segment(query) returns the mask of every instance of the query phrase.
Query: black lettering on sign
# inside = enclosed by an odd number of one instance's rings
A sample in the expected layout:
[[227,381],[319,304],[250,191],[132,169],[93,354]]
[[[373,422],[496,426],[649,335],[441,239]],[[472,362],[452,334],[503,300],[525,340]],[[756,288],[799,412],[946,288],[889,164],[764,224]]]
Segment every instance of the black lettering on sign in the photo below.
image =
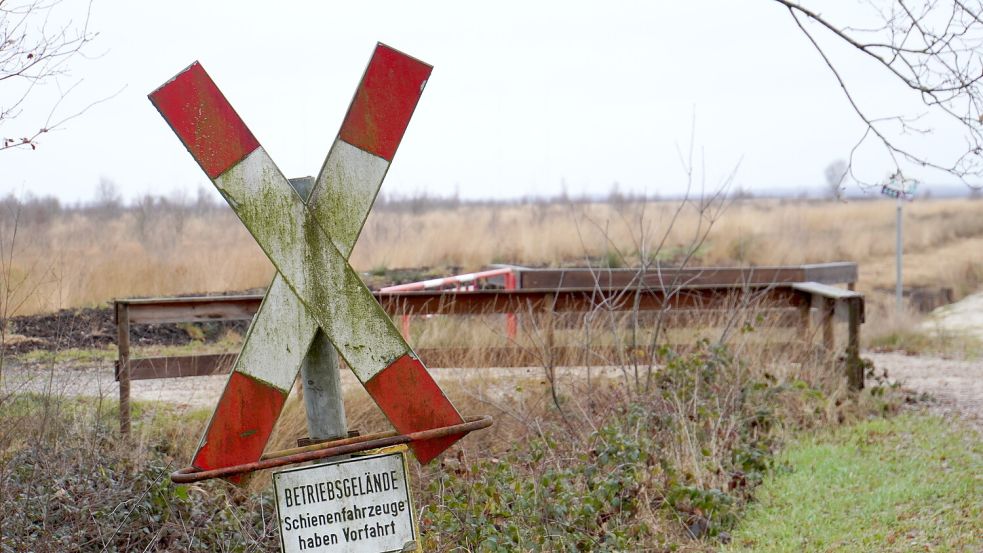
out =
[[334,534],[318,534],[316,533],[312,536],[307,537],[303,536],[298,536],[299,549],[302,550],[317,548],[322,546],[335,545],[339,543],[338,535]]
[[374,525],[366,524],[359,528],[344,528],[343,533],[347,543],[371,538],[375,538],[387,536],[396,532],[396,523],[393,521],[386,524],[376,523]]

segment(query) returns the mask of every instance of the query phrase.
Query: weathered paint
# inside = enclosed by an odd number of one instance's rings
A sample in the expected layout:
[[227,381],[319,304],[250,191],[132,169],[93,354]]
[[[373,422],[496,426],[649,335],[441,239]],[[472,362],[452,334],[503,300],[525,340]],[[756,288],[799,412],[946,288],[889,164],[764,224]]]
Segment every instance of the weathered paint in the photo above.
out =
[[[247,334],[241,351],[232,372],[241,372],[288,391],[299,371],[319,325],[277,272]],[[333,243],[348,256],[378,192],[389,163],[338,140],[331,150],[313,187],[308,206],[323,218],[332,217]],[[236,421],[218,420],[214,413],[199,445],[199,452],[211,441],[229,435],[237,435]],[[232,447],[225,450],[224,467],[258,460],[251,451]],[[241,402],[241,396],[228,392],[228,387],[219,400],[220,409],[226,403]],[[206,469],[197,463],[199,456],[196,452],[192,465],[201,469]]]
[[515,275],[512,268],[500,268],[490,270],[425,280],[386,287],[379,289],[383,292],[390,292],[424,290],[432,289],[450,285],[456,285],[459,289],[461,284],[470,283],[479,280],[483,280],[498,276],[503,276],[506,289],[515,289]]
[[[287,283],[308,309],[346,362],[399,431],[406,433],[459,423],[463,420],[423,366],[373,296],[337,249],[263,149],[259,148],[239,164],[213,181]],[[411,446],[421,463],[428,462],[461,436],[454,436]]]
[[234,432],[218,432],[211,436],[207,443],[197,451],[192,466],[205,470],[227,466],[229,450],[234,449],[244,458],[259,458],[265,447],[273,426],[279,415],[288,394],[284,391],[240,373],[233,372],[223,395],[237,398],[237,401],[221,401],[212,418]]
[[337,249],[347,258],[355,244],[389,167],[389,162],[355,147],[341,140],[336,140],[326,159],[312,191],[308,205],[331,238]]
[[409,347],[396,331],[388,317],[323,229],[261,147],[213,181],[288,284],[325,332],[342,357],[363,382],[409,351]]
[[[317,267],[334,267],[333,281],[347,284],[342,288],[359,299],[353,305],[324,303],[326,293],[315,289],[315,300],[328,307],[319,317],[313,316],[295,293],[296,289],[278,273],[250,330],[233,374],[237,372],[287,392],[318,326],[314,319],[337,322],[325,331],[337,348],[339,338],[346,344],[339,352],[363,383],[377,374],[394,358],[405,356],[410,350],[376,302],[364,302],[372,296],[347,264],[347,258],[362,227],[401,138],[430,71],[430,67],[380,44],[366,71],[341,133],[372,151],[367,153],[340,139],[336,141],[315,184],[307,211],[295,193],[283,195],[282,176],[256,142],[254,164],[243,160],[227,175],[217,178],[229,169],[224,162],[237,156],[215,154],[207,143],[208,137],[221,135],[211,131],[216,114],[230,117],[231,140],[242,134],[256,141],[198,63],[157,91],[152,97],[164,117],[176,116],[172,126],[245,223],[244,213],[259,233],[266,229],[267,245],[282,253],[291,251],[298,254],[295,259],[278,254],[300,286],[319,286],[321,275],[304,265],[328,242],[333,248]],[[241,419],[226,420],[219,412],[247,410],[252,399],[236,391],[232,376],[195,457],[210,467],[256,461],[263,449],[234,447],[235,436],[247,434],[266,443],[270,430],[252,429],[247,433],[239,426]],[[249,187],[234,187],[247,181],[261,185],[251,191],[262,201],[241,213],[234,189],[248,194]],[[441,392],[435,403],[449,407],[454,416],[446,419],[444,425],[457,423],[462,420]],[[226,443],[224,458],[217,459],[213,443]],[[352,332],[345,322],[368,321]],[[389,398],[376,398],[386,413]],[[197,111],[186,107],[196,101],[202,103]],[[367,338],[359,342],[358,333],[368,331]],[[233,185],[224,191],[219,180]],[[279,406],[270,418],[274,422],[279,414]],[[194,98],[182,103],[181,94]],[[439,390],[424,369],[427,379]],[[431,428],[411,425],[416,430]],[[172,93],[171,85],[181,89]]]
[[234,369],[287,391],[291,388],[296,375],[292,368],[299,367],[310,345],[318,324],[293,293],[281,276],[277,273],[247,335]]
[[431,66],[379,43],[373,55],[373,60],[367,68],[343,123],[339,137],[350,144],[387,160],[392,160],[432,69]]
[[[409,354],[398,359],[387,368],[364,383],[366,389],[400,433],[408,434],[423,429],[434,428],[460,423],[453,420],[463,421],[419,359]],[[414,442],[410,445],[419,463],[426,464],[463,436],[462,433],[426,441]]]
[[[253,461],[259,458],[272,431],[272,424],[251,428],[257,433],[250,435],[251,442],[262,442],[259,447],[237,445],[241,435],[248,430],[243,425],[246,421],[240,417],[226,417],[225,413],[252,409],[259,399],[240,393],[236,384],[238,374],[278,389],[286,398],[317,328],[317,324],[286,284],[281,276],[277,273],[249,328],[241,351],[235,362],[233,370],[192,461],[192,466],[204,470]],[[274,421],[279,417],[280,409],[264,411]],[[222,447],[208,447],[218,442]]]
[[258,147],[259,143],[199,63],[195,62],[170,81],[150,94],[150,99],[208,176],[213,179],[232,166]]

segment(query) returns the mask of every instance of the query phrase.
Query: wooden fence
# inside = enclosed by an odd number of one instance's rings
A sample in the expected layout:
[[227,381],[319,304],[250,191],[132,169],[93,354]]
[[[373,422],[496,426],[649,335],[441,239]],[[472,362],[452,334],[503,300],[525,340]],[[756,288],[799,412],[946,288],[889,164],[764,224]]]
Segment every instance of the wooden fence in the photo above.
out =
[[[859,353],[859,330],[864,318],[864,297],[852,290],[858,276],[855,263],[832,263],[828,264],[784,267],[679,269],[641,272],[636,269],[529,269],[514,267],[519,289],[507,290],[374,292],[375,297],[390,315],[479,315],[497,313],[552,314],[598,310],[672,313],[672,324],[686,325],[685,315],[708,310],[726,310],[735,306],[735,298],[754,297],[756,303],[783,315],[769,320],[773,324],[787,327],[797,324],[802,336],[807,336],[815,322],[821,326],[824,346],[828,352],[836,351],[833,321],[838,317],[846,321],[848,329],[844,351],[846,375],[851,387],[858,389],[864,385]],[[119,344],[116,377],[119,382],[121,429],[128,432],[130,384],[132,380],[201,376],[230,372],[236,353],[134,358],[130,354],[130,325],[251,320],[262,300],[262,295],[135,299],[122,299],[114,302]],[[519,352],[515,347],[483,348],[483,366],[523,366],[536,364],[542,360]],[[423,348],[416,352],[428,367],[446,366],[447,359],[461,360],[456,348]],[[551,362],[557,365],[576,364],[583,348],[553,347],[551,338],[547,346]],[[831,284],[847,284],[846,289]]]

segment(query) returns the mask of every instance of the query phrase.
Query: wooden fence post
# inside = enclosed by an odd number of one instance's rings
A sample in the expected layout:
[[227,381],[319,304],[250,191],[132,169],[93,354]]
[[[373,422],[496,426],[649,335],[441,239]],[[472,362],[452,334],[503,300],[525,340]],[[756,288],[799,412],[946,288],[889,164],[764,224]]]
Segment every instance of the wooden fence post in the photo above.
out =
[[834,319],[836,310],[837,301],[833,299],[824,298],[822,302],[822,308],[821,312],[823,333],[823,343],[828,352],[833,352],[835,348]]
[[121,435],[126,436],[130,434],[130,382],[129,359],[130,355],[129,348],[129,316],[128,303],[117,301],[115,305],[117,328],[118,359],[116,368],[119,387],[119,419]]
[[846,351],[846,368],[849,387],[853,390],[861,390],[864,386],[863,364],[859,354],[860,348],[860,336],[861,312],[862,298],[855,298],[848,299],[848,307],[849,311],[848,316],[848,343]]
[[799,336],[804,343],[810,342],[811,314],[811,305],[808,303],[804,303],[799,306],[799,317],[800,321]]
[[545,314],[546,332],[546,354],[550,368],[555,367],[557,360],[555,356],[555,342],[556,314],[555,309],[556,299],[556,295],[548,295],[546,303],[549,307]]

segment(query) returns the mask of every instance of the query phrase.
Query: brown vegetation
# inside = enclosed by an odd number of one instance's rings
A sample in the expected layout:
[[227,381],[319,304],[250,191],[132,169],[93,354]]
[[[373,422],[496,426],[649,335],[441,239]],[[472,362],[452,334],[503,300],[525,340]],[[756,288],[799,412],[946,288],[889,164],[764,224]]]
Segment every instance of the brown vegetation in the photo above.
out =
[[[848,392],[841,365],[809,337],[765,325],[769,312],[754,304],[707,316],[690,330],[652,330],[652,320],[598,309],[582,321],[557,320],[556,344],[583,347],[588,367],[562,368],[553,365],[541,318],[522,313],[522,332],[513,344],[540,355],[541,362],[528,369],[440,374],[436,376],[463,414],[493,414],[497,425],[462,441],[436,465],[417,470],[417,505],[426,543],[432,550],[518,549],[704,550],[725,541],[758,482],[773,468],[773,457],[788,433],[897,408],[898,397],[877,380],[863,393]],[[234,542],[246,550],[275,545],[276,533],[265,474],[244,494],[219,481],[188,487],[167,484],[166,474],[187,462],[208,414],[182,412],[160,401],[138,407],[132,437],[122,441],[115,436],[115,401],[67,399],[51,386],[59,367],[53,355],[39,376],[49,383],[42,393],[0,395],[0,501],[0,545],[56,552],[69,543],[87,549],[221,550]],[[768,201],[737,202],[715,219],[716,206],[685,205],[675,222],[673,202],[531,203],[516,205],[459,205],[439,210],[384,205],[373,213],[351,260],[358,269],[376,271],[400,264],[471,268],[494,262],[627,266],[660,263],[721,264],[796,263],[871,256],[872,264],[888,262],[892,252],[875,239],[858,240],[852,231],[890,236],[892,207],[886,203],[833,204]],[[223,208],[148,200],[126,210],[116,206],[64,209],[52,204],[8,202],[3,221],[5,254],[5,308],[26,312],[103,302],[111,297],[217,291],[264,286],[273,269],[232,215]],[[914,254],[981,238],[971,207],[939,201],[912,211],[928,221],[925,232],[910,232]],[[415,322],[413,342],[423,344],[494,344],[503,340],[502,317],[488,315],[464,325],[444,319]],[[366,432],[387,428],[385,420],[359,386],[350,386],[345,397],[350,426]],[[270,448],[289,447],[306,433],[302,403],[294,393]],[[760,348],[762,341],[783,331],[781,348]]]
[[[145,198],[129,209],[116,205],[64,210],[57,203],[4,201],[0,209],[0,241],[9,246],[15,225],[18,229],[10,281],[15,288],[14,315],[101,304],[112,298],[229,291],[265,287],[274,269],[228,208],[200,202],[192,204]],[[708,212],[697,201],[686,205],[674,221],[678,202],[608,201],[604,202],[447,203],[406,201],[381,203],[371,214],[350,260],[357,270],[375,272],[404,267],[431,267],[470,270],[489,264],[635,266],[644,262],[671,265],[681,262],[707,227]],[[860,263],[860,290],[869,293],[894,286],[894,204],[890,201],[823,202],[761,199],[739,201],[726,205],[688,265],[752,265],[809,263],[842,260]],[[956,199],[921,201],[906,205],[906,285],[952,287],[957,298],[977,290],[983,280],[983,259],[969,254],[983,250],[983,202]]]
[[[767,350],[757,347],[760,329],[742,323],[738,332],[721,333],[722,321],[707,317],[703,326],[709,339],[676,350],[639,332],[641,349],[653,348],[647,362],[618,358],[599,358],[595,368],[560,369],[549,364],[517,370],[433,371],[462,413],[494,415],[495,426],[467,437],[434,464],[414,470],[416,503],[427,550],[601,550],[708,551],[725,541],[757,484],[773,467],[773,455],[790,433],[896,409],[899,396],[877,384],[860,395],[848,391],[840,370],[827,353],[801,342]],[[218,480],[185,487],[169,484],[166,474],[187,463],[207,419],[207,411],[186,411],[164,402],[138,403],[131,439],[121,441],[115,433],[117,415],[113,399],[78,400],[51,386],[43,393],[0,396],[0,502],[0,545],[16,550],[27,544],[36,551],[61,551],[67,546],[88,550],[133,550],[252,551],[276,546],[277,534],[267,474],[257,474],[243,493]],[[389,426],[362,388],[349,379],[345,397],[349,426],[369,433]],[[293,393],[269,449],[292,447],[307,432],[302,399]],[[591,350],[595,331],[568,329],[569,339]],[[37,376],[50,383],[54,372],[69,370],[51,360]],[[742,320],[761,321],[768,314],[753,307],[740,312]],[[594,322],[604,327],[601,311]]]

